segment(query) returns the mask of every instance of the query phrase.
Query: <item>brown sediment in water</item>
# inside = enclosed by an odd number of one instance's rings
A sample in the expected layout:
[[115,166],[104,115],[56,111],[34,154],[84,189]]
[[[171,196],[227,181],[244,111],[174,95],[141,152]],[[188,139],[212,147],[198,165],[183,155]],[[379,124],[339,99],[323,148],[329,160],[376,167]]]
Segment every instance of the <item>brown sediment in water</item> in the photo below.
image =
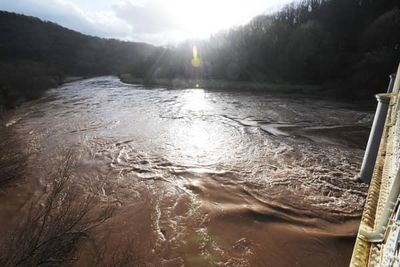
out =
[[[238,218],[230,218],[221,222],[215,221],[209,227],[210,234],[217,236],[233,251],[237,254],[239,259],[246,258],[248,266],[267,266],[271,265],[282,266],[346,266],[349,262],[354,241],[354,233],[357,228],[358,222],[354,221],[332,226],[326,225],[324,229],[318,229],[279,223],[265,219],[261,221],[258,220]],[[322,221],[320,226],[326,223]],[[251,254],[243,258],[243,255]]]
[[323,127],[315,127],[292,129],[288,128],[284,129],[292,135],[296,135],[305,137],[318,142],[330,142],[334,144],[339,144],[353,147],[363,149],[366,147],[366,140],[368,140],[369,131],[369,127],[365,126],[327,126]]
[[[0,131],[9,153],[2,152],[1,166],[9,165],[6,160],[12,151],[25,156],[20,177],[0,190],[0,210],[1,236],[6,236],[17,222],[28,212],[31,200],[48,192],[49,172],[56,167],[56,159],[64,149],[75,151],[77,163],[74,173],[74,181],[88,193],[97,195],[98,207],[109,205],[117,207],[114,216],[94,230],[90,240],[80,245],[76,265],[94,265],[100,253],[104,262],[110,262],[132,253],[136,265],[153,266],[347,266],[368,186],[353,179],[359,168],[371,114],[341,107],[334,103],[303,99],[280,98],[258,92],[209,92],[202,90],[172,90],[158,89],[146,90],[138,86],[124,85],[111,76],[70,83],[50,93],[44,99],[26,104],[7,116]],[[277,129],[285,134],[280,134],[269,129]]]

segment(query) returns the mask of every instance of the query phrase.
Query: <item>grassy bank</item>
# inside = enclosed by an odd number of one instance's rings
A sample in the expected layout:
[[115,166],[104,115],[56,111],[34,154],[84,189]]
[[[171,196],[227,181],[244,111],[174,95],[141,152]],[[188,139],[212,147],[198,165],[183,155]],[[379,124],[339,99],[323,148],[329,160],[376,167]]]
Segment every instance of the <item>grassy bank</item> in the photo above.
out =
[[64,83],[68,83],[77,81],[82,80],[87,78],[89,77],[81,76],[68,76],[64,78],[62,82],[64,85]]
[[277,84],[264,82],[238,81],[219,80],[209,79],[194,80],[190,79],[182,79],[178,78],[174,79],[154,79],[148,80],[141,78],[135,77],[129,74],[122,74],[118,76],[122,82],[132,84],[142,84],[146,86],[161,86],[174,89],[195,88],[214,89],[245,90],[261,90],[269,92],[282,93],[316,94],[320,94],[323,90],[320,86],[310,85]]
[[252,91],[256,90],[270,93],[289,94],[296,96],[302,95],[308,97],[314,97],[338,101],[360,104],[360,100],[368,109],[375,106],[376,101],[374,95],[367,92],[363,92],[355,93],[346,89],[346,85],[342,84],[312,85],[303,84],[275,83],[262,82],[242,81],[216,80],[207,79],[199,80],[191,80],[178,78],[174,79],[151,79],[151,80],[135,77],[129,74],[120,74],[119,77],[122,82],[130,84],[139,84],[148,87],[164,87],[174,89],[201,88],[211,90],[223,90]]

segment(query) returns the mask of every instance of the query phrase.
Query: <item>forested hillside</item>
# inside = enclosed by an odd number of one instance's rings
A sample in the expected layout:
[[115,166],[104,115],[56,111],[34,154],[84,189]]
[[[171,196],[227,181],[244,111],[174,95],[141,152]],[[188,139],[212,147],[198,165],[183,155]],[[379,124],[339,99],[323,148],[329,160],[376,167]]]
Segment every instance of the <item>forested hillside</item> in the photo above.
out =
[[68,76],[88,76],[112,74],[117,74],[123,72],[131,72],[136,75],[142,76],[147,62],[154,62],[152,57],[156,55],[159,48],[146,44],[104,39],[88,36],[62,27],[52,22],[45,22],[36,18],[0,11],[0,107],[11,107],[23,101],[37,97],[46,89],[58,85]]
[[[307,84],[321,85],[340,97],[354,98],[359,96],[372,98],[374,93],[384,91],[388,80],[388,74],[394,72],[400,60],[400,13],[398,0],[304,0],[287,6],[278,13],[256,17],[247,25],[218,34],[206,41],[196,43],[203,63],[199,77],[209,78],[263,82]],[[159,61],[157,71],[149,75],[152,77],[193,77],[191,69],[191,47],[195,42],[187,42],[165,53],[163,59]]]
[[[256,17],[249,24],[216,34],[207,40],[185,42],[175,47],[163,48],[146,44],[104,39],[88,36],[36,18],[0,11],[0,106],[12,106],[27,99],[35,98],[45,89],[59,84],[67,76],[88,76],[127,73],[152,81],[159,78],[174,79],[217,79],[235,81],[268,82],[270,83],[319,85],[333,96],[351,98],[365,97],[371,98],[374,93],[384,91],[388,80],[388,75],[394,71],[400,59],[400,12],[398,0],[305,0],[291,4],[274,14]],[[197,67],[192,66],[192,48],[197,45],[198,57]]]

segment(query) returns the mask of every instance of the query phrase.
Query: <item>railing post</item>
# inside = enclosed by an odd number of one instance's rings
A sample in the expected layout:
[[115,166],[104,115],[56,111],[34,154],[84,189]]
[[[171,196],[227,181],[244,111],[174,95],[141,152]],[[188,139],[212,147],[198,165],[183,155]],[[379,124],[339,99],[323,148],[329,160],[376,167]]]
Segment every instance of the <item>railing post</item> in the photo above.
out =
[[380,143],[382,136],[385,123],[390,100],[390,94],[393,89],[395,75],[392,74],[389,76],[390,80],[388,89],[386,94],[378,94],[375,96],[378,102],[376,111],[370,133],[362,164],[361,169],[359,174],[359,178],[366,183],[370,183],[373,173],[377,156],[379,149]]

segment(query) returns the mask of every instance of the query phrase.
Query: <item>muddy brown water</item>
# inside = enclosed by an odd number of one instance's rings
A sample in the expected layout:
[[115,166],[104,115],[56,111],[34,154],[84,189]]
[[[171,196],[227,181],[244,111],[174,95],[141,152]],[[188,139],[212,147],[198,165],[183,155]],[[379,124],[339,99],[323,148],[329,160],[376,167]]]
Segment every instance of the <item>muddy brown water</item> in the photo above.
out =
[[[79,162],[74,173],[78,182],[97,188],[102,202],[114,204],[119,207],[115,215],[97,230],[95,238],[110,248],[130,246],[144,266],[348,266],[360,217],[368,186],[354,179],[359,169],[373,113],[355,108],[351,105],[312,98],[280,96],[259,92],[233,91],[211,91],[200,89],[170,90],[163,88],[146,89],[142,86],[124,84],[115,77],[100,77],[67,84],[51,91],[43,98],[27,103],[6,115],[0,128],[1,146],[9,149],[2,152],[2,169],[9,168],[4,162],[19,151],[27,156],[20,170],[22,178],[0,189],[0,210],[1,236],[6,236],[21,213],[27,212],[29,200],[46,191],[46,174],[53,168],[54,160],[63,149],[73,149]],[[90,252],[85,252],[77,265],[87,265]]]

